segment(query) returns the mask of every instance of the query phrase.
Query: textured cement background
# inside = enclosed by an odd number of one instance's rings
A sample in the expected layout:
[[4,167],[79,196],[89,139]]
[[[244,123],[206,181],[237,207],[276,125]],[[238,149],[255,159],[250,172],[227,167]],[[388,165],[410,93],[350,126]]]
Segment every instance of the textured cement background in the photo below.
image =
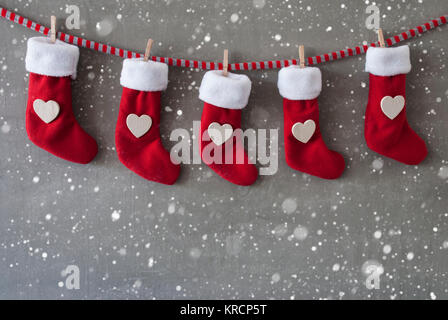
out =
[[[121,92],[119,81],[122,59],[83,49],[78,67],[79,77],[73,84],[74,111],[80,123],[100,144],[99,154],[91,164],[83,166],[61,160],[36,147],[28,140],[25,129],[25,112],[28,77],[23,66],[27,39],[38,34],[1,19],[0,33],[0,298],[89,298],[170,299],[174,298],[379,299],[448,299],[448,139],[447,30],[446,26],[409,41],[413,69],[407,78],[408,119],[413,128],[427,141],[429,156],[420,166],[406,166],[378,155],[368,149],[363,136],[363,118],[368,92],[368,76],[363,70],[365,57],[361,56],[321,65],[324,84],[319,100],[323,135],[329,146],[342,153],[348,164],[344,175],[336,181],[325,181],[293,171],[284,163],[281,100],[276,87],[277,71],[253,71],[247,73],[254,83],[249,105],[243,112],[244,128],[279,129],[279,168],[275,175],[262,177],[250,188],[237,187],[221,179],[205,165],[183,165],[179,182],[171,187],[145,181],[126,169],[118,160],[114,145],[114,132]],[[298,43],[305,43],[308,56],[376,40],[376,34],[365,27],[367,1],[285,1],[263,0],[177,1],[98,1],[0,0],[1,5],[43,24],[49,24],[50,13],[57,15],[63,31],[66,4],[77,4],[81,12],[81,28],[70,33],[126,48],[142,51],[148,37],[156,39],[152,54],[220,61],[223,48],[230,48],[232,62],[295,57]],[[169,133],[176,128],[191,129],[193,120],[200,120],[202,106],[197,94],[203,71],[171,67],[170,83],[162,102],[162,130],[164,144],[170,148]],[[377,3],[381,11],[381,25],[388,36],[448,13],[448,1],[400,0]],[[69,290],[65,285],[66,267],[74,264],[80,269],[80,289]],[[370,266],[377,266],[381,273],[379,290],[368,290],[365,285]]]

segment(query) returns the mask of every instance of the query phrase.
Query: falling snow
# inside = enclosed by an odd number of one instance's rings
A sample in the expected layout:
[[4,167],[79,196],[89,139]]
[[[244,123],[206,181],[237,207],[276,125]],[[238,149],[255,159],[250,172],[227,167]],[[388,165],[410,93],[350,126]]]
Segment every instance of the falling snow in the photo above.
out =
[[[407,76],[407,121],[425,141],[429,151],[429,157],[420,165],[405,165],[368,149],[364,136],[364,117],[369,88],[369,76],[364,71],[365,56],[361,55],[338,62],[318,65],[322,72],[323,83],[319,101],[321,134],[329,148],[340,153],[346,161],[346,170],[340,179],[328,181],[294,170],[285,163],[282,102],[276,86],[278,71],[243,72],[253,81],[248,106],[242,112],[242,126],[246,128],[279,129],[278,171],[275,175],[262,177],[251,187],[234,186],[220,178],[204,164],[182,166],[179,181],[173,186],[166,186],[142,179],[123,166],[117,156],[114,136],[122,90],[120,83],[121,58],[81,49],[77,80],[72,83],[75,118],[98,143],[99,153],[92,163],[85,165],[69,163],[37,148],[27,137],[25,118],[28,75],[24,70],[26,40],[34,34],[1,19],[0,30],[5,47],[0,48],[0,186],[1,235],[0,248],[2,276],[0,298],[42,298],[207,299],[447,299],[446,256],[448,252],[448,146],[446,136],[448,89],[446,85],[446,44],[442,40],[446,27],[408,42],[412,58],[412,70]],[[102,0],[81,11],[81,30],[66,30],[63,10],[58,13],[59,30],[142,52],[148,36],[155,40],[152,55],[221,61],[223,48],[230,49],[231,62],[297,58],[297,46],[303,43],[309,56],[373,41],[377,35],[364,27],[367,2],[279,1],[256,0],[209,3],[196,1],[127,2]],[[164,148],[168,149],[175,143],[169,139],[171,130],[182,127],[191,134],[192,121],[200,119],[203,104],[197,97],[204,71],[173,67],[169,71],[169,86],[162,96],[160,131]],[[435,15],[423,0],[404,4],[400,1],[380,6],[382,16],[381,25],[388,34],[419,24]],[[28,14],[33,7],[33,17],[43,24],[53,4],[43,0],[36,7],[33,0],[9,4],[15,12]],[[81,290],[65,290],[65,267],[77,265],[82,273]],[[368,290],[364,284],[372,274],[380,276],[379,290]],[[440,0],[430,7],[448,11],[448,2]]]

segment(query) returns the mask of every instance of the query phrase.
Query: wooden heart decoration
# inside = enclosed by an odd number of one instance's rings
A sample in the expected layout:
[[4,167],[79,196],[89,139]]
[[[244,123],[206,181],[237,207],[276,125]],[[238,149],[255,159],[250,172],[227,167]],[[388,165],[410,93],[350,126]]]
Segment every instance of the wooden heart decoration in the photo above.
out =
[[303,122],[305,123],[298,122],[294,124],[291,130],[294,137],[299,141],[303,143],[306,143],[310,140],[314,133],[316,129],[316,125],[314,121],[310,119]]
[[126,124],[131,133],[137,138],[139,138],[148,132],[152,125],[152,121],[151,117],[145,114],[140,116],[140,117],[135,114],[132,113],[127,116],[126,120]]
[[209,125],[208,130],[208,134],[213,142],[218,146],[222,145],[225,142],[233,135],[233,129],[231,125],[229,124],[220,125],[219,123],[215,122],[214,122]]
[[381,108],[383,112],[389,119],[393,120],[403,109],[405,105],[405,99],[403,96],[399,95],[393,98],[390,96],[384,96],[381,101]]
[[53,121],[58,116],[60,109],[60,107],[58,103],[54,101],[50,100],[46,102],[40,99],[36,99],[33,103],[33,108],[38,117],[47,124]]

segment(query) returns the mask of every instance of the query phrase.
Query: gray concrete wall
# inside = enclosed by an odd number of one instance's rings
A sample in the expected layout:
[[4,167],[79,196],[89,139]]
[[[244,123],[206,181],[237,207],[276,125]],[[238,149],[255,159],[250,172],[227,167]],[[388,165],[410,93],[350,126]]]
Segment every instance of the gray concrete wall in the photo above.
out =
[[[222,180],[205,165],[183,165],[180,180],[172,188],[145,181],[124,167],[117,158],[114,142],[114,132],[121,93],[119,82],[122,59],[82,48],[77,80],[73,84],[74,113],[79,122],[100,144],[99,154],[91,164],[84,166],[63,161],[36,147],[28,140],[25,129],[25,113],[28,77],[23,66],[27,39],[38,34],[1,19],[0,29],[0,298],[146,298],[211,298],[346,299],[365,298],[422,299],[447,298],[448,238],[448,189],[447,26],[407,42],[410,46],[413,69],[407,79],[408,121],[428,144],[429,156],[420,166],[406,166],[377,154],[367,148],[363,135],[363,119],[368,91],[368,75],[363,71],[365,55],[320,65],[323,75],[323,91],[319,99],[322,131],[327,145],[343,154],[348,166],[342,177],[335,181],[325,181],[293,171],[285,164],[282,125],[282,100],[276,88],[277,70],[246,72],[254,83],[249,104],[243,113],[244,128],[279,129],[279,168],[275,175],[262,177],[250,188],[239,187]],[[81,14],[81,28],[70,33],[124,48],[143,51],[148,36],[156,40],[152,51],[155,55],[220,61],[224,48],[229,48],[232,62],[297,57],[297,44],[304,43],[309,56],[377,40],[376,34],[365,27],[365,1],[279,1],[267,0],[233,1],[52,1],[46,0],[24,1],[0,0],[0,5],[48,26],[50,13],[57,15],[64,31],[65,4],[78,4]],[[169,133],[176,128],[191,129],[193,120],[200,120],[202,105],[198,98],[198,88],[204,71],[170,67],[170,84],[162,99],[162,137],[165,145],[170,148]],[[448,12],[448,1],[380,1],[381,25],[388,37]],[[65,268],[74,264],[80,269],[80,290],[69,290],[65,285]],[[381,265],[380,289],[368,290],[365,285],[368,265]]]

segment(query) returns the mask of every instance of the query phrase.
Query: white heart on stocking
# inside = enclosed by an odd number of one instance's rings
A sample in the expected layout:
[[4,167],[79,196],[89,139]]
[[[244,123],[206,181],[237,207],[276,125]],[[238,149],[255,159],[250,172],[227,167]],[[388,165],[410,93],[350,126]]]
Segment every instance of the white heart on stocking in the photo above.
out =
[[316,128],[316,124],[313,120],[309,119],[304,122],[305,123],[298,122],[294,124],[291,130],[294,137],[299,141],[303,143],[307,143],[310,140],[314,133]]
[[404,107],[405,103],[405,99],[403,96],[399,95],[393,98],[390,96],[384,96],[381,101],[381,108],[383,112],[386,116],[392,120],[396,117],[397,117]]
[[220,125],[219,123],[215,122],[214,122],[209,125],[208,130],[208,134],[213,142],[218,146],[222,145],[225,142],[231,137],[233,133],[233,129],[231,125],[229,124]]
[[132,113],[127,116],[126,120],[126,124],[131,133],[137,138],[139,138],[149,131],[152,125],[152,121],[151,117],[145,114],[140,116],[140,117],[135,114]]
[[60,107],[58,103],[54,101],[50,100],[46,102],[40,99],[36,99],[33,103],[33,108],[38,117],[47,124],[51,122],[58,116],[60,109]]

